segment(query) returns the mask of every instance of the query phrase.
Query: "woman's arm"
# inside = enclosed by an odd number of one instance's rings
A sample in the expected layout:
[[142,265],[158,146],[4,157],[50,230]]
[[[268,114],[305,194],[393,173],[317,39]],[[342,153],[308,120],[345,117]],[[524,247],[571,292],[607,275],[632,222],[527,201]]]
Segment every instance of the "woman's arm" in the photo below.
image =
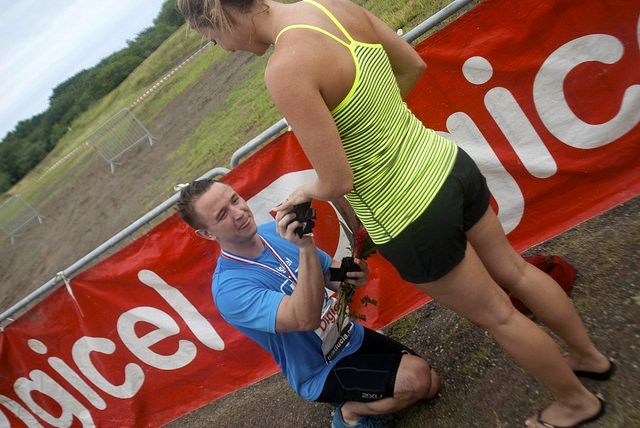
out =
[[395,77],[403,98],[409,93],[426,69],[426,65],[420,56],[412,46],[399,36],[381,20],[371,13],[364,9],[366,15],[369,19],[373,28],[385,50],[390,60]]
[[294,204],[311,199],[331,200],[339,198],[351,190],[353,186],[353,174],[346,157],[337,128],[320,90],[319,83],[322,79],[322,74],[331,64],[331,58],[318,51],[317,46],[306,46],[302,45],[282,52],[275,52],[270,61],[265,76],[266,85],[274,102],[292,128],[306,155],[316,171],[318,179],[304,185],[296,191]]

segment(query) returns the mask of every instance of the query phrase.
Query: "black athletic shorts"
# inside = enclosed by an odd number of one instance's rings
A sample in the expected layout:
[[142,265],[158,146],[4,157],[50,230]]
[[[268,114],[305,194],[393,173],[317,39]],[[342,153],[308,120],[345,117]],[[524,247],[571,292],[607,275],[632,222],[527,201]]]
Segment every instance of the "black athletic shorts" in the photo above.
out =
[[347,401],[366,402],[374,401],[393,396],[396,377],[402,356],[408,354],[417,355],[413,350],[392,339],[372,330],[365,328],[364,338],[361,347],[354,353],[340,360],[329,374],[321,394],[315,401],[334,403],[342,403]]
[[404,280],[414,283],[423,283],[435,281],[451,271],[464,257],[467,241],[465,232],[471,228],[485,213],[489,207],[490,193],[485,179],[474,162],[460,147],[452,170],[434,199],[420,217],[408,226],[396,237],[387,243],[377,246],[381,254],[391,262]]

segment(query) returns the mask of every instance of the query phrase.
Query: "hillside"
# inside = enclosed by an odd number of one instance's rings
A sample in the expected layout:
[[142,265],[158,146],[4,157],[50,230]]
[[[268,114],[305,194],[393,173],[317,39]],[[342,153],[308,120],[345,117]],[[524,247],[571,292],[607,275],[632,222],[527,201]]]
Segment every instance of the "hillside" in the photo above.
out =
[[[53,88],[46,110],[27,119],[22,120],[16,124],[14,128],[0,139],[0,193],[4,192],[21,179],[55,148],[62,137],[70,131],[72,122],[90,106],[113,90],[128,76],[173,33],[184,23],[184,19],[176,8],[173,0],[164,0],[162,5],[151,26],[142,30],[131,40],[127,40],[127,46],[101,59],[98,64],[78,72]],[[4,196],[0,194],[1,202]]]

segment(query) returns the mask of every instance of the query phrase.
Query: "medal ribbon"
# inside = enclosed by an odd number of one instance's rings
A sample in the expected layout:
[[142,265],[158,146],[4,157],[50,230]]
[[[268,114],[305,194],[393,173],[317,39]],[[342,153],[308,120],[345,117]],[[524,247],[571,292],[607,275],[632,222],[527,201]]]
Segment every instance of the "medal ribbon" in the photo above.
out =
[[261,240],[267,249],[271,252],[274,257],[285,270],[288,273],[285,275],[280,271],[262,263],[229,253],[222,249],[220,254],[224,257],[241,263],[257,266],[277,274],[286,279],[289,279],[294,285],[297,285],[297,276],[278,254],[277,252],[262,236],[258,235]]

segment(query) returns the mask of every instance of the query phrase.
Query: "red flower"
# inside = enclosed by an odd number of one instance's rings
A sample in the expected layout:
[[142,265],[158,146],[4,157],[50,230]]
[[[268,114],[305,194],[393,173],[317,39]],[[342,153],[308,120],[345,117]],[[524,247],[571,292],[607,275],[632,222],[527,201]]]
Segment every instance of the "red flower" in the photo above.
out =
[[375,244],[374,244],[365,228],[361,225],[355,232],[353,235],[353,245],[352,254],[354,258],[361,259],[365,259],[375,252]]

